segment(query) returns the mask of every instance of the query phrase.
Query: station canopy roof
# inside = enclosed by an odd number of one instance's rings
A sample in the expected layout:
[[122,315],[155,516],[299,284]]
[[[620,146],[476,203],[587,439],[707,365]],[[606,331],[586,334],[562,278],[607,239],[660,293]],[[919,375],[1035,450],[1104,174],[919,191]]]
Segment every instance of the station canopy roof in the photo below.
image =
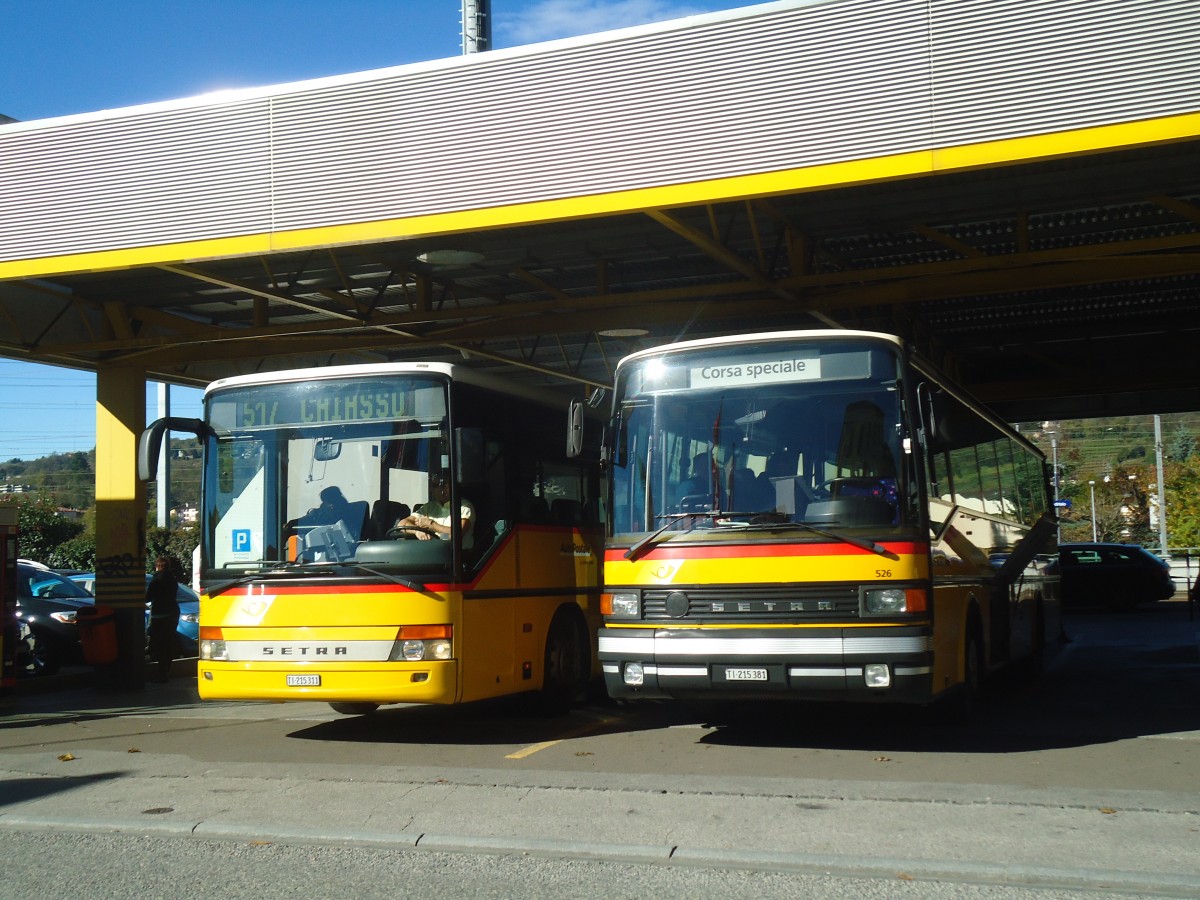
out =
[[577,39],[255,91],[0,127],[0,356],[88,368],[134,364],[159,381],[200,386],[222,376],[294,367],[402,359],[453,360],[580,395],[609,384],[618,358],[648,346],[709,335],[832,326],[898,333],[1011,421],[1197,409],[1200,368],[1200,8],[1157,0],[993,0],[929,7],[923,2],[784,2]]

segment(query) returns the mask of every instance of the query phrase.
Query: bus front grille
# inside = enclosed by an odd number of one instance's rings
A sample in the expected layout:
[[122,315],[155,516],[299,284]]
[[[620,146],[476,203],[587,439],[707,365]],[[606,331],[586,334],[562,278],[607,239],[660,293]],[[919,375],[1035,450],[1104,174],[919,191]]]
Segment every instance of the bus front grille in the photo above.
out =
[[643,618],[647,620],[700,619],[719,621],[724,618],[763,620],[783,619],[816,621],[830,619],[859,618],[859,590],[857,585],[831,585],[825,584],[763,587],[731,586],[678,587],[642,591]]

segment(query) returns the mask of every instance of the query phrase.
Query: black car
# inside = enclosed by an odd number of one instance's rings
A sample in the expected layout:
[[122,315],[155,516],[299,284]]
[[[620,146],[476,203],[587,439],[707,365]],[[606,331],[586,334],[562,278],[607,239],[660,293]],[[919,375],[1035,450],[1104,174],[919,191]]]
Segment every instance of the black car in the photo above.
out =
[[1059,545],[1059,567],[1063,605],[1069,607],[1084,607],[1131,608],[1139,604],[1167,599],[1175,593],[1175,585],[1166,562],[1139,546],[1113,543],[1066,543]]
[[18,669],[28,674],[52,674],[65,664],[80,662],[83,657],[76,617],[79,609],[93,604],[93,598],[79,585],[39,564],[21,560],[17,564],[17,618],[30,629]]

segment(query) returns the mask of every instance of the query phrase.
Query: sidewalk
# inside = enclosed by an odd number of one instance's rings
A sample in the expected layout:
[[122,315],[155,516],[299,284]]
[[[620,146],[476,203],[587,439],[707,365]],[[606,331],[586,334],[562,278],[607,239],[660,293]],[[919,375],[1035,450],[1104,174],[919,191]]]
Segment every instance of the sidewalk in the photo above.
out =
[[[563,720],[555,749],[512,767],[471,769],[439,764],[436,753],[418,766],[352,764],[314,744],[310,760],[275,761],[269,756],[276,734],[336,728],[348,747],[373,737],[319,703],[225,705],[198,701],[192,660],[180,660],[171,681],[125,695],[104,695],[88,688],[90,671],[66,672],[21,695],[11,716],[0,715],[0,829],[121,833],[238,841],[381,847],[395,850],[506,854],[678,866],[857,875],[1200,897],[1200,775],[1184,773],[1179,791],[1024,788],[1010,784],[844,780],[804,777],[803,751],[796,752],[796,778],[741,776],[647,775],[609,755],[605,770],[569,771],[554,759],[616,753],[630,746],[603,726],[604,710],[580,710]],[[1104,618],[1080,616],[1071,622],[1076,646],[1100,655],[1147,643],[1159,665],[1189,691],[1196,685],[1196,623],[1187,620],[1185,604],[1172,603],[1132,620],[1117,645],[1094,633]],[[251,741],[269,755],[255,762],[203,762],[189,753],[143,752],[137,734],[172,734],[180,741]],[[1139,755],[1200,746],[1200,718],[1190,714],[1162,720],[1176,727],[1132,737]],[[63,746],[89,748],[67,762],[55,757]],[[286,729],[267,729],[272,719],[286,722]]]

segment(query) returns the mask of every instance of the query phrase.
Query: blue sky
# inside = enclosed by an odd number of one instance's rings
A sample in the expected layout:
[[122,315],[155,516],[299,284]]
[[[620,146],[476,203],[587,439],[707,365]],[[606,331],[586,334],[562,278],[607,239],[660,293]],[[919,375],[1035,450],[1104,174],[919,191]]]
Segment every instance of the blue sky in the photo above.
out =
[[[461,0],[0,0],[5,47],[0,56],[0,114],[24,121],[187,97],[220,89],[262,86],[454,56],[461,54]],[[73,370],[0,359],[0,461],[91,449],[95,446],[94,376]],[[493,45],[502,48],[749,5],[749,0],[492,0]],[[173,414],[199,416],[199,390],[172,389]],[[157,389],[149,386],[147,415],[155,417]]]

